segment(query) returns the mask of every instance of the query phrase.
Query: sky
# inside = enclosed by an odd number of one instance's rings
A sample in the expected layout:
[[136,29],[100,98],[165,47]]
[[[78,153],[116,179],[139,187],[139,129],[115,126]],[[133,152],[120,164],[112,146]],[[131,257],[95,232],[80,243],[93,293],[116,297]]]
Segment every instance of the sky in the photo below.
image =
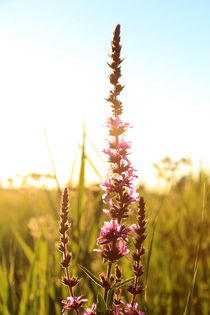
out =
[[[77,151],[76,168],[73,179],[78,179],[78,169],[80,161],[78,147],[81,143],[84,120],[87,137],[86,153],[100,173],[105,177],[106,169],[91,143],[96,147],[99,155],[105,145],[108,134],[104,124],[111,112],[109,106],[105,99],[108,95],[110,87],[108,77],[110,71],[106,63],[109,59],[110,45],[115,24],[121,24],[122,57],[124,57],[121,83],[126,85],[121,97],[124,108],[123,119],[134,127],[126,134],[126,139],[132,141],[131,158],[133,165],[137,168],[140,182],[154,183],[154,169],[152,165],[169,155],[174,161],[184,157],[191,158],[195,171],[201,166],[209,170],[210,158],[209,138],[210,130],[210,5],[209,1],[185,1],[101,0],[56,0],[29,0],[0,0],[0,141],[1,145],[0,164],[0,179],[33,173],[52,174],[53,171],[46,143],[45,129],[59,182],[63,186],[70,176],[74,159]],[[87,166],[87,182],[99,181],[91,166]]]

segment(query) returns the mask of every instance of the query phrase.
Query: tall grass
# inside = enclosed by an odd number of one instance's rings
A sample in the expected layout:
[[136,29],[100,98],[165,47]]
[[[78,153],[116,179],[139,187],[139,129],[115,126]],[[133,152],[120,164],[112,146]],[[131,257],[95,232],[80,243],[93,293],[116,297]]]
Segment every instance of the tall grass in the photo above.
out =
[[[164,199],[164,194],[149,191],[145,188],[143,193],[148,202],[149,219],[148,226],[148,238],[146,247],[150,251],[145,259],[146,277],[146,291],[148,314],[184,314],[208,314],[210,310],[209,300],[210,284],[210,247],[209,190],[210,186],[208,175],[202,172],[197,180],[189,176],[175,184]],[[44,190],[22,188],[15,190],[0,189],[0,314],[4,315],[43,314],[60,314],[60,300],[69,293],[60,285],[60,257],[55,248],[57,237],[57,222],[52,205],[59,210],[59,202],[56,191],[51,193],[51,201]],[[76,232],[78,199],[80,187],[71,190],[71,243],[72,251],[79,264],[97,273],[101,268],[100,262],[92,253],[100,227],[105,218],[101,210],[101,197],[102,193],[100,189],[88,187],[83,190],[83,201],[86,207],[81,210],[80,221],[80,237],[82,241],[78,247],[78,236]],[[93,283],[88,280],[82,285],[90,304],[92,300],[96,300]],[[33,217],[39,223],[39,217],[44,218],[42,225],[38,225],[37,235],[32,233],[32,228],[28,224]],[[126,278],[132,277],[132,272],[129,268],[129,262],[123,261],[126,272]],[[199,253],[199,264],[195,263],[198,241],[200,245]],[[205,200],[205,219],[202,224],[201,211]],[[205,199],[202,193],[204,182],[206,189]],[[159,212],[158,221],[153,219]],[[202,242],[199,241],[202,229]],[[37,229],[36,224],[33,229]]]

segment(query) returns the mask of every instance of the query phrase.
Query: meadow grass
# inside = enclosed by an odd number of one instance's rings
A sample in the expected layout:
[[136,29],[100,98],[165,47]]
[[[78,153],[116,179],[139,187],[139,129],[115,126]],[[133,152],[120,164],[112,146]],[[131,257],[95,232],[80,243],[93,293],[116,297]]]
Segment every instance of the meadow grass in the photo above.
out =
[[[192,314],[208,314],[210,310],[209,300],[210,284],[210,237],[209,230],[210,226],[209,215],[209,179],[205,173],[201,172],[199,178],[195,180],[190,175],[172,186],[169,192],[160,194],[142,188],[141,192],[147,201],[148,217],[148,238],[146,242],[147,254],[144,258],[146,285],[146,301],[149,314],[183,314],[187,314],[187,301],[191,300],[190,306]],[[57,191],[47,191],[39,189],[20,189],[13,190],[0,189],[0,196],[0,314],[20,315],[27,314],[60,314],[61,310],[60,302],[63,296],[68,296],[67,289],[60,282],[61,275],[60,256],[55,247],[58,237],[58,215],[54,209],[59,209],[60,199]],[[74,262],[71,268],[81,277],[83,271],[79,271],[78,264],[84,266],[96,274],[101,270],[102,264],[96,255],[92,251],[96,245],[96,239],[105,216],[101,210],[102,206],[101,200],[102,192],[98,186],[85,188],[82,178],[78,188],[70,189],[71,201],[70,219],[72,224],[71,229],[71,250],[74,256]],[[80,284],[90,303],[96,299],[94,283],[87,278]],[[126,277],[132,277],[131,263],[125,259],[120,262]],[[205,207],[205,219],[202,224],[202,212]],[[206,193],[204,198],[202,191],[205,182]],[[198,260],[197,248],[198,243],[200,247]],[[82,204],[86,206],[78,209],[78,206]],[[82,190],[82,203],[77,199],[81,197]],[[80,234],[78,234],[78,225],[80,229]],[[140,303],[144,304],[143,297]],[[202,230],[202,243],[200,240]],[[84,176],[80,174],[80,178]]]

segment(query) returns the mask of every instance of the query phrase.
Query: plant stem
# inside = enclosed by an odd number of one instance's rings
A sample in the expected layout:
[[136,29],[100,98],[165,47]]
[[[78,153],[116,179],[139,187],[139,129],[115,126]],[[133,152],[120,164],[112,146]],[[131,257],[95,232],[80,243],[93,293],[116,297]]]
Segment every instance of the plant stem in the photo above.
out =
[[[107,276],[106,280],[108,280],[110,276],[112,264],[112,262],[109,262],[109,264],[107,270]],[[106,303],[107,297],[107,296],[109,289],[105,288],[104,296],[104,300]]]
[[[66,276],[68,280],[69,281],[70,281],[70,277],[68,267],[65,267]],[[71,286],[68,286],[69,288],[70,293],[73,298],[74,296],[73,291]],[[66,258],[66,244],[64,247],[64,258]],[[79,313],[77,309],[75,309],[75,313],[78,315],[79,315]]]
[[[70,276],[68,268],[69,267],[65,267],[66,276],[68,280],[69,282],[70,280]],[[64,251],[63,252],[64,258],[65,260],[67,255],[66,252],[66,244],[64,244]],[[72,297],[74,296],[73,293],[72,287],[69,285],[68,285],[70,293]],[[65,234],[64,232],[64,236],[65,238]]]
[[[137,289],[137,288],[139,277],[135,276],[135,281],[134,288]],[[136,295],[137,294],[133,294],[131,305],[133,306],[135,301]],[[140,262],[141,261],[138,261],[136,262],[137,268],[139,268]],[[139,254],[139,249],[138,252]]]

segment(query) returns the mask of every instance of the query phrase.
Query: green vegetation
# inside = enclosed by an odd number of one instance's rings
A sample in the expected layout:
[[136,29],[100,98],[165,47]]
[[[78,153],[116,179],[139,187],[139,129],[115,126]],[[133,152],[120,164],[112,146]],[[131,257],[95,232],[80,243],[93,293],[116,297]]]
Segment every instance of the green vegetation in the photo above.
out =
[[[201,172],[197,181],[190,176],[185,177],[173,184],[169,192],[163,193],[152,192],[142,187],[139,192],[145,199],[147,205],[148,235],[145,246],[148,254],[144,256],[145,276],[146,289],[139,302],[148,314],[200,314],[210,314],[209,300],[210,284],[210,247],[209,190],[210,186],[209,179],[205,173]],[[61,300],[68,295],[68,289],[60,282],[62,269],[60,265],[61,256],[56,247],[56,243],[59,238],[58,229],[58,213],[60,206],[60,194],[56,191],[49,191],[42,189],[33,189],[22,188],[18,189],[0,189],[0,315],[24,315],[61,314]],[[78,188],[70,188],[70,215],[71,221],[70,246],[73,256],[71,268],[73,273],[78,275],[81,279],[77,289],[82,291],[89,300],[88,305],[97,300],[97,295],[102,289],[89,279],[79,266],[83,266],[92,272],[96,277],[103,268],[101,261],[93,250],[96,246],[96,241],[100,228],[107,219],[102,210],[102,191],[97,185],[84,189],[85,163],[83,157]],[[131,262],[125,259],[121,259],[121,265],[124,271],[124,278],[132,277]]]

